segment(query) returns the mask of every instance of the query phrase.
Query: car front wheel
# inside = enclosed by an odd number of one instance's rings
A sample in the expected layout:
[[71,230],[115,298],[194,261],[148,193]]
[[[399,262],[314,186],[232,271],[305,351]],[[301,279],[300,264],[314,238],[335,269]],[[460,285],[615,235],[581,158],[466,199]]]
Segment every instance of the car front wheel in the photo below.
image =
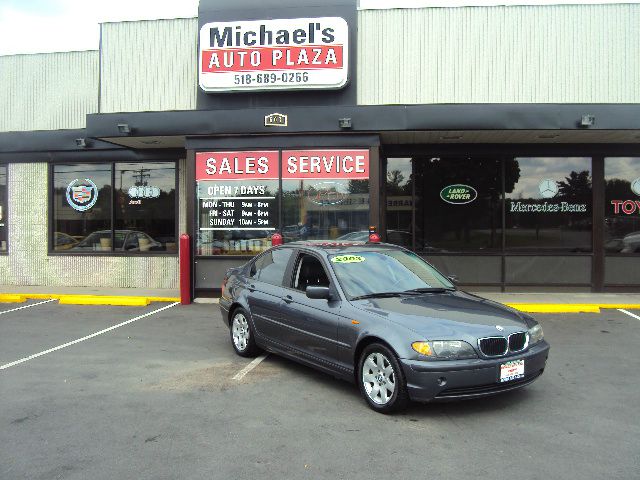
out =
[[389,413],[403,409],[409,400],[406,390],[406,382],[399,363],[394,353],[387,347],[381,344],[374,343],[366,347],[362,353],[359,361],[358,376],[360,390],[369,407],[380,413]]
[[234,311],[230,327],[230,333],[232,345],[237,354],[244,357],[253,357],[257,355],[259,350],[255,342],[252,329],[246,312],[243,309],[239,308]]

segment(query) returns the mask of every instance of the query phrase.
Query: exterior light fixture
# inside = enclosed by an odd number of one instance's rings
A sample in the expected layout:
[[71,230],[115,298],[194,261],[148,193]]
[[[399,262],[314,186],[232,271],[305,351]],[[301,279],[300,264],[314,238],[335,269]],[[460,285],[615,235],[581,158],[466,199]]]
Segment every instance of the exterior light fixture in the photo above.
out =
[[119,133],[123,134],[127,134],[127,135],[131,133],[131,129],[129,125],[125,123],[121,123],[123,124],[118,124],[117,126]]
[[339,126],[339,128],[344,129],[348,129],[352,128],[352,119],[350,118],[340,118],[338,122]]
[[87,144],[85,138],[79,138],[75,139],[76,146],[80,148],[86,148],[87,146]]
[[581,116],[580,125],[582,127],[590,127],[594,125],[595,123],[595,116],[590,114],[586,114]]

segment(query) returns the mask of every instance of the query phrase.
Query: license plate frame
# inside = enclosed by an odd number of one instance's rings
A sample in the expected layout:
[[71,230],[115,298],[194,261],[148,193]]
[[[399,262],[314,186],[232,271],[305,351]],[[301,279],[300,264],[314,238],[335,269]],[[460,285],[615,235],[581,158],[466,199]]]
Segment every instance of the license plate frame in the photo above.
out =
[[519,359],[510,361],[500,364],[498,373],[498,377],[499,383],[503,383],[521,379],[525,376],[525,359]]

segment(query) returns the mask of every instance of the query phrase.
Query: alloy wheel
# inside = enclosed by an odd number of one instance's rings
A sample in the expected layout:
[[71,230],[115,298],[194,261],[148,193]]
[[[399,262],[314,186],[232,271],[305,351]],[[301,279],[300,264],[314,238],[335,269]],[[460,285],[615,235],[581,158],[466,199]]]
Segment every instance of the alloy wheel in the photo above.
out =
[[362,380],[365,391],[370,400],[378,405],[386,405],[391,399],[396,389],[396,376],[392,365],[387,357],[381,353],[377,352],[373,352],[367,356],[362,367]]
[[232,336],[233,342],[237,350],[241,352],[247,349],[249,342],[250,335],[249,326],[246,317],[241,313],[239,313],[234,316],[233,320],[232,331]]

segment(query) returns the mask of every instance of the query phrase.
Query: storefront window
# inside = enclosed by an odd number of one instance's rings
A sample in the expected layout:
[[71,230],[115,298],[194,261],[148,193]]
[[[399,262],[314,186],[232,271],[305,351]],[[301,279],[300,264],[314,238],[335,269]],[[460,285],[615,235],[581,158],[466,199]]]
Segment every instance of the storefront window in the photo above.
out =
[[511,177],[507,172],[506,181],[506,246],[509,251],[540,251],[591,252],[592,201],[591,159],[582,157],[544,158],[531,158],[517,157],[511,166],[507,165],[507,171],[512,170]]
[[176,196],[175,192],[176,180],[175,162],[152,162],[148,163],[115,163],[115,188],[116,202],[115,215],[116,247],[123,241],[127,243],[123,245],[124,250],[177,252],[175,216]]
[[196,255],[253,255],[271,247],[271,237],[277,226],[278,200],[278,179],[279,163],[278,152],[270,151],[252,151],[250,152],[200,152],[196,154],[197,209],[197,224]]
[[[110,252],[127,253],[175,252],[175,198],[176,193],[175,162],[159,162],[150,164],[128,163],[94,163],[53,166],[53,227],[52,238],[54,251],[70,253]],[[112,181],[115,177],[115,198],[113,194]]]
[[501,249],[502,179],[500,159],[468,157],[464,157],[441,157],[413,158],[416,209],[415,214],[415,247],[418,252],[488,251]]
[[413,242],[412,230],[413,220],[413,201],[412,192],[413,188],[412,175],[412,158],[388,158],[387,163],[386,188],[386,216],[387,242],[402,246],[406,248],[412,248]]
[[615,253],[636,254],[640,253],[640,157],[618,157],[605,159],[605,240],[604,247],[607,254]]
[[7,199],[8,201],[7,186],[7,165],[0,165],[0,253],[6,252],[7,248],[8,230],[7,226],[8,208]]
[[364,240],[368,239],[369,213],[369,158],[367,150],[344,151],[329,151],[311,150],[307,151],[283,151],[282,182],[282,234],[286,242],[298,240],[317,239]]
[[107,252],[112,250],[111,233],[111,215],[112,203],[111,170],[111,163],[94,163],[96,164],[53,165],[53,216],[54,220],[53,245],[53,251],[78,251],[87,252],[96,251]]

